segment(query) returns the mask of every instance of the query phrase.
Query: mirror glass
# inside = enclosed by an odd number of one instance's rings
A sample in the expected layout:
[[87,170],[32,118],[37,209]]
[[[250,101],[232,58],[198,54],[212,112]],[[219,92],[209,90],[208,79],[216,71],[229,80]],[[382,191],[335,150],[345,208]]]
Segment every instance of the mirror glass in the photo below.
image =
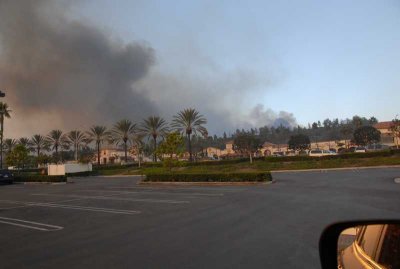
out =
[[372,268],[370,269],[380,268],[391,269],[400,268],[400,225],[396,224],[375,224],[373,225],[368,225],[352,227],[342,231],[338,239],[338,268]]

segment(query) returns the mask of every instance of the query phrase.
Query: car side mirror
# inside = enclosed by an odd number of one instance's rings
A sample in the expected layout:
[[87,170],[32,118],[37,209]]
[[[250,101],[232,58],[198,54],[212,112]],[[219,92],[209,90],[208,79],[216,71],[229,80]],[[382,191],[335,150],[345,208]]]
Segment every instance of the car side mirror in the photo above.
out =
[[338,223],[328,226],[322,233],[319,244],[320,258],[323,269],[339,268],[350,269],[367,268],[376,269],[380,268],[385,269],[391,269],[400,268],[400,220],[377,220],[375,221],[353,221]]

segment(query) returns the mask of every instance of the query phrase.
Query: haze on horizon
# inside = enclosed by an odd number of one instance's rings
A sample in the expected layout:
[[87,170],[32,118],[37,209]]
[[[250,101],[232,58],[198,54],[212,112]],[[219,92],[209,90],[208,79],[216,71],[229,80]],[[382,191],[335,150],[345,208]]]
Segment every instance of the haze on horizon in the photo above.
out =
[[237,128],[258,127],[283,123],[291,126],[331,118],[345,119],[356,115],[368,117],[374,116],[381,120],[391,120],[399,113],[398,102],[400,95],[400,50],[400,1],[336,1],[332,3],[317,1],[238,1],[233,4],[228,1],[175,1],[173,6],[164,1],[120,1],[118,5],[107,0],[66,1],[34,0],[28,1],[0,0],[0,87],[8,96],[1,101],[7,102],[12,110],[12,120],[6,120],[5,136],[17,137],[46,132],[52,129],[85,129],[94,124],[110,125],[123,117],[138,121],[150,115],[161,115],[167,119],[183,108],[194,107],[207,117],[209,134],[233,131]]

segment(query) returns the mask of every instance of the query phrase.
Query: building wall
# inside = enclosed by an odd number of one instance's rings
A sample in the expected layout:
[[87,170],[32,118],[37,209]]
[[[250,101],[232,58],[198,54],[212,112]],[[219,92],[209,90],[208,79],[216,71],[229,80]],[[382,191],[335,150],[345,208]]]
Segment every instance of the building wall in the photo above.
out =
[[[114,164],[112,163],[118,164],[125,161],[125,153],[123,150],[117,149],[104,149],[100,151],[100,164]],[[128,156],[128,160],[135,160],[136,155],[133,155],[128,149],[127,156]],[[97,161],[97,153],[95,157],[96,163]]]

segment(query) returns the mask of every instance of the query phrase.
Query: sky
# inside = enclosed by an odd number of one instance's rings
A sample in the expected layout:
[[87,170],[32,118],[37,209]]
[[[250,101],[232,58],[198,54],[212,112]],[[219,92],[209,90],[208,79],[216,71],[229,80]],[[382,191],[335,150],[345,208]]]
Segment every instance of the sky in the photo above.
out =
[[[230,132],[237,128],[259,127],[267,124],[273,125],[277,119],[284,119],[291,125],[306,125],[311,122],[331,118],[345,119],[357,115],[368,117],[374,116],[381,120],[390,120],[400,113],[398,103],[400,96],[400,5],[399,0],[387,1],[310,1],[163,1],[143,0],[132,1],[84,0],[63,4],[62,16],[96,29],[113,42],[124,45],[134,43],[152,50],[148,66],[138,78],[133,81],[136,93],[142,96],[159,114],[172,115],[179,110],[192,105],[208,118],[210,133]],[[14,122],[12,135],[29,134],[28,130]],[[22,107],[15,97],[12,101],[16,107]],[[73,124],[66,123],[65,128],[71,128]],[[83,121],[76,125],[82,126],[87,123]],[[110,118],[106,124],[115,119]],[[50,16],[44,12],[42,16]]]

